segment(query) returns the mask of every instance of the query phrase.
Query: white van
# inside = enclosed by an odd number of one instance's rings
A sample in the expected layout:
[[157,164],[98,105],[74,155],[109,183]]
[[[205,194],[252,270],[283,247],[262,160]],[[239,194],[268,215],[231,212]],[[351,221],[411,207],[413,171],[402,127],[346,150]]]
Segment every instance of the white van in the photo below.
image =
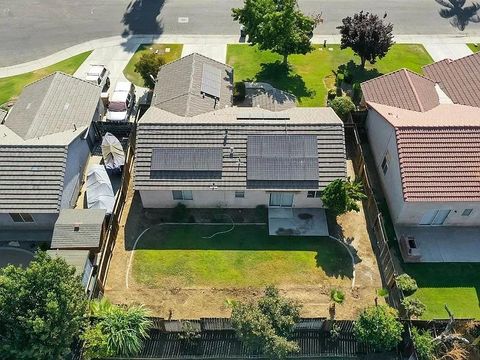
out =
[[129,121],[129,117],[134,106],[135,100],[135,89],[133,84],[129,82],[118,82],[110,98],[110,99],[106,116],[106,121]]

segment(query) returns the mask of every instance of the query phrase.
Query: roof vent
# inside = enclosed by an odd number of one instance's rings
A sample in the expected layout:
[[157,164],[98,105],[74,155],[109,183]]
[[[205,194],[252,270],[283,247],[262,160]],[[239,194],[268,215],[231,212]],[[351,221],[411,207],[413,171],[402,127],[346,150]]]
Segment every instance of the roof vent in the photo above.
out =
[[76,232],[78,232],[80,230],[80,226],[77,224],[78,225],[74,225],[73,231]]
[[31,103],[28,103],[26,107],[26,110],[30,109],[31,105]]
[[230,158],[233,158],[234,154],[234,147],[230,147]]
[[64,111],[68,110],[69,107],[69,103],[66,103],[64,106]]

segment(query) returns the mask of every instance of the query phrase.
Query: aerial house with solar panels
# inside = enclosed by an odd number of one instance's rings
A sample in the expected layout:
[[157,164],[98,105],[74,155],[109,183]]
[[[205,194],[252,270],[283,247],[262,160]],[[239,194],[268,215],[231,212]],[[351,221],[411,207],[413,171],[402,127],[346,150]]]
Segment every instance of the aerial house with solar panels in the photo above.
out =
[[188,207],[207,208],[211,207],[250,208],[263,205],[274,208],[322,208],[320,197],[321,191],[333,180],[346,177],[346,160],[343,123],[331,108],[292,108],[279,111],[272,111],[258,107],[232,107],[233,69],[196,53],[161,67],[152,105],[139,121],[137,128],[134,187],[139,192],[144,208],[171,208],[182,202]]

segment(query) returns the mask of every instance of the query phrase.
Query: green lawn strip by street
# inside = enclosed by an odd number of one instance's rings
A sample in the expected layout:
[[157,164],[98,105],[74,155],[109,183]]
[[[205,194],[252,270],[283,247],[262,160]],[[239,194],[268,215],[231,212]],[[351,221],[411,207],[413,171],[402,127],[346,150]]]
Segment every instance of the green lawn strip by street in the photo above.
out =
[[287,285],[319,285],[350,286],[353,272],[350,255],[343,246],[330,238],[314,237],[290,237],[268,236],[267,226],[239,225],[231,232],[217,235],[211,239],[202,239],[219,231],[229,230],[230,226],[222,225],[166,225],[147,231],[137,246],[134,257],[133,274],[136,281],[150,287],[195,286],[225,287],[238,288],[251,286],[260,287],[268,284]]
[[426,305],[427,310],[423,317],[425,319],[449,318],[444,307],[446,303],[457,318],[475,318],[480,319],[480,263],[411,263],[409,264],[403,264],[404,271],[416,279],[419,289],[412,296],[417,297]]
[[472,50],[472,52],[476,53],[476,52],[480,51],[480,44],[476,44],[470,43],[466,45]]
[[[123,71],[126,78],[133,83],[138,86],[145,87],[144,83],[139,73],[135,72],[134,69],[135,65],[143,54],[149,52],[154,52],[158,50],[158,53],[161,54],[165,61],[165,63],[168,63],[178,59],[181,57],[183,46],[182,44],[141,44]],[[169,47],[170,51],[168,53],[164,50]]]
[[14,76],[0,78],[0,105],[14,98],[19,96],[25,86],[50,74],[56,71],[60,71],[69,74],[73,74],[87,58],[92,51],[88,51],[77,55],[52,65],[35,71]]
[[249,80],[267,82],[276,87],[294,94],[297,98],[300,106],[325,106],[328,88],[333,88],[335,81],[335,73],[340,66],[344,65],[352,72],[355,82],[361,82],[401,68],[406,68],[421,73],[422,66],[434,62],[421,44],[397,44],[393,45],[386,57],[371,65],[367,63],[365,71],[359,68],[359,58],[349,49],[341,50],[339,45],[329,45],[325,48],[316,44],[315,50],[306,55],[292,55],[288,58],[291,70],[287,73],[281,65],[281,57],[269,51],[261,51],[255,46],[239,44],[230,44],[227,50],[227,63],[234,67],[234,73],[235,81]]

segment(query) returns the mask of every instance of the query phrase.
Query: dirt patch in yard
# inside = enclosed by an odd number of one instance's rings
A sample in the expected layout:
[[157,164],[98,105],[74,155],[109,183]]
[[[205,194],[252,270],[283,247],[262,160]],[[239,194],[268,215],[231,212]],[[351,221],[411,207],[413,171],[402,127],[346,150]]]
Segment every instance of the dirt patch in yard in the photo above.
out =
[[[231,287],[225,288],[203,287],[194,286],[190,287],[177,286],[171,284],[167,287],[161,285],[150,287],[135,282],[133,275],[129,277],[129,288],[126,288],[126,274],[133,244],[137,236],[146,228],[156,223],[155,216],[142,209],[140,199],[135,195],[130,187],[121,221],[121,228],[119,232],[110,266],[106,287],[105,294],[112,302],[125,304],[136,303],[145,304],[155,316],[190,319],[205,317],[225,317],[230,315],[230,309],[226,304],[228,300],[236,300],[247,301],[260,296],[263,290],[259,288]],[[337,319],[353,319],[366,306],[373,304],[377,288],[381,288],[380,276],[366,227],[363,210],[358,213],[349,213],[338,218],[338,223],[341,227],[343,236],[354,250],[356,262],[355,269],[355,285],[353,289],[350,284],[342,286],[346,296],[345,304],[337,306],[336,315]],[[329,316],[329,307],[331,286],[327,283],[323,286],[290,284],[280,286],[281,293],[290,298],[297,300],[303,304],[302,316],[309,317]],[[349,163],[349,175],[352,176],[351,167]]]

